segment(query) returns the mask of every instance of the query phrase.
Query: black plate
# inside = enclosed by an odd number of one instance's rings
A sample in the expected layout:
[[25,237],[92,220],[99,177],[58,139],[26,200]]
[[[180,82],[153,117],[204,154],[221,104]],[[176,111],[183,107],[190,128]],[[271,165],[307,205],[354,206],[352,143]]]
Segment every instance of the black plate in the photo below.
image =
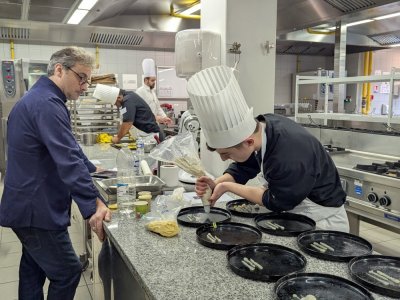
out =
[[396,279],[400,280],[400,257],[387,256],[375,255],[367,255],[354,258],[349,263],[349,268],[352,278],[358,282],[365,287],[374,292],[387,296],[394,297],[398,299],[400,298],[400,284],[393,283],[392,281],[387,281],[391,284],[387,285],[387,286],[374,279],[367,275],[370,270],[375,271],[380,271]]
[[[214,222],[219,223],[229,221],[231,218],[231,213],[226,210],[220,208],[212,207],[210,211],[210,216],[205,212],[203,206],[192,206],[194,207],[189,207],[181,209],[177,215],[177,219],[178,223],[186,226],[193,227],[199,227],[205,224],[210,224]],[[199,219],[193,221],[188,218],[190,215]]]
[[92,173],[91,176],[97,178],[101,178],[105,179],[112,178],[116,178],[117,176],[117,171],[105,170],[104,171],[96,172]]
[[[271,212],[273,213],[264,214],[257,216],[254,220],[258,228],[262,231],[269,234],[281,236],[296,236],[303,232],[314,230],[316,225],[315,221],[308,217],[302,215],[290,213],[279,213]],[[281,229],[274,230],[265,225],[268,220],[282,226],[286,229],[281,230]]]
[[293,294],[297,294],[300,298],[309,295],[313,295],[318,299],[364,300],[374,299],[370,292],[361,286],[349,280],[336,276],[327,274],[315,273],[299,273],[288,275],[279,279],[275,285],[274,291],[277,299],[282,300],[293,300]]
[[[229,265],[233,272],[243,277],[255,280],[266,281],[275,281],[284,276],[290,273],[304,271],[306,264],[306,258],[299,252],[286,247],[274,244],[262,243],[250,244],[237,246],[228,251],[227,256]],[[241,262],[244,257],[250,258],[260,264],[263,268],[262,270],[256,269],[252,272]]]
[[[219,223],[215,229],[212,225],[204,225],[200,227],[196,230],[197,239],[199,243],[207,247],[222,250],[227,250],[235,246],[239,245],[255,243],[259,243],[262,237],[262,233],[256,228],[252,226],[244,224],[231,222],[224,223]],[[222,241],[219,243],[213,243],[206,237],[209,232],[214,236],[216,236]]]
[[[335,231],[315,230],[317,231],[305,232],[298,236],[297,241],[298,246],[305,252],[312,256],[326,260],[347,262],[356,256],[367,255],[372,252],[372,245],[366,240],[358,236],[343,232]],[[324,253],[322,253],[310,246],[314,242],[322,242],[330,246],[336,250],[332,252],[328,250]]]
[[[226,203],[226,208],[231,214],[236,215],[242,217],[251,217],[249,218],[255,217],[261,214],[267,213],[271,212],[263,206],[259,205],[257,205],[245,199],[239,199],[237,200],[233,200]],[[236,204],[237,205],[241,205],[245,204],[248,211],[240,211],[235,209]]]

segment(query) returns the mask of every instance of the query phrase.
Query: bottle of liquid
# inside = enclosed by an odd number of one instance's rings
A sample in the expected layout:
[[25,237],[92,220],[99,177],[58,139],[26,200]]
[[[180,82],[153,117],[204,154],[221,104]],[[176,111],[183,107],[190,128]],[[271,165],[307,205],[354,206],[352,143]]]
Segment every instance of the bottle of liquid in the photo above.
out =
[[144,141],[142,137],[138,136],[136,141],[137,151],[136,151],[140,161],[141,160],[144,158]]
[[137,151],[132,151],[133,160],[133,164],[134,172],[135,176],[139,176],[141,175],[140,160],[136,152]]
[[134,158],[131,152],[128,148],[127,144],[123,144],[123,146],[119,152],[118,152],[116,160],[117,164],[117,201],[119,213],[124,214],[129,214],[133,213],[133,204],[136,198],[136,189],[135,182],[136,184],[134,169]]

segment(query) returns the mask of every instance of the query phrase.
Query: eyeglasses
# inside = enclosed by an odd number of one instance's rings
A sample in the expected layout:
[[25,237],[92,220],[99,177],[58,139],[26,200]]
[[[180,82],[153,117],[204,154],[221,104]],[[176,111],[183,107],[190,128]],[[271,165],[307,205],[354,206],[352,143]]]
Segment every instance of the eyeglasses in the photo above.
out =
[[83,76],[78,73],[71,68],[69,67],[65,67],[74,73],[78,76],[80,81],[79,80],[80,85],[86,84],[90,85],[91,83],[90,79],[85,75]]

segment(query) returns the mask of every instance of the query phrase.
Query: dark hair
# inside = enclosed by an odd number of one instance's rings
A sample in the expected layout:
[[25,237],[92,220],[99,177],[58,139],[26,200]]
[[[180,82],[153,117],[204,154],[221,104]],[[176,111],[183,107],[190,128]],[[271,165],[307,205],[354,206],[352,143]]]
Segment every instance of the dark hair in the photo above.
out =
[[119,92],[119,96],[125,96],[126,94],[126,90],[122,89],[120,89]]
[[[260,123],[257,119],[256,121],[256,127],[253,133],[254,134],[258,132],[260,128]],[[227,147],[227,149],[234,148],[238,148],[242,145],[243,141],[241,142],[240,143],[230,147]],[[216,151],[216,148],[213,148],[208,145],[208,143],[206,143],[207,149],[212,152]]]

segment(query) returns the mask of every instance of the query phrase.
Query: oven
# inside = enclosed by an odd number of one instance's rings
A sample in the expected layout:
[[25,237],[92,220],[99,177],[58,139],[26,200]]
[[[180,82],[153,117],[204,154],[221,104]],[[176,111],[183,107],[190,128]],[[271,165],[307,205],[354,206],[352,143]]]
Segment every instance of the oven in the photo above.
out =
[[361,219],[367,222],[400,234],[400,157],[392,156],[346,149],[348,150],[341,152],[334,152],[331,156],[336,165],[341,179],[342,185],[347,194],[346,209],[349,218],[350,228],[350,232],[359,235],[359,223]]

